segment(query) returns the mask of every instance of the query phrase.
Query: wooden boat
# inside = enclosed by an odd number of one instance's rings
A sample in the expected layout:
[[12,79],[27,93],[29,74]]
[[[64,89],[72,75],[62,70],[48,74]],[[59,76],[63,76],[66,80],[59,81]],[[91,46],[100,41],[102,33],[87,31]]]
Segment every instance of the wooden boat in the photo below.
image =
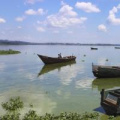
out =
[[58,63],[62,63],[66,62],[75,61],[77,59],[75,58],[77,57],[73,56],[59,57],[51,57],[40,55],[38,53],[38,57],[46,64],[51,64]]
[[120,114],[120,89],[110,90],[106,90],[106,91],[103,89],[102,88],[101,95],[101,106],[102,106],[106,113],[106,114],[110,115],[114,115],[115,116]]
[[116,66],[104,66],[96,65],[92,65],[92,71],[95,77],[100,78],[113,78],[120,77],[120,67]]
[[120,49],[120,47],[115,47],[115,49]]
[[55,64],[51,64],[53,65],[49,64],[43,66],[43,67],[38,74],[38,76],[42,75],[51,71],[58,69],[58,71],[63,67],[68,66],[66,65],[72,66],[70,65],[77,63],[75,61],[71,61],[69,62],[61,63]]
[[91,47],[91,50],[98,50],[98,48]]

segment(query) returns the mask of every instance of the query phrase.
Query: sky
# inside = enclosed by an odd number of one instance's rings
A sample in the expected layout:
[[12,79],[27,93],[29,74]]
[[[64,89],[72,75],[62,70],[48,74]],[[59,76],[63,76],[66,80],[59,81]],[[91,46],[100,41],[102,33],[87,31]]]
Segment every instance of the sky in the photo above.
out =
[[120,0],[0,0],[0,39],[7,40],[14,40],[30,42],[36,42],[43,43],[47,42],[68,43],[101,43],[120,44]]

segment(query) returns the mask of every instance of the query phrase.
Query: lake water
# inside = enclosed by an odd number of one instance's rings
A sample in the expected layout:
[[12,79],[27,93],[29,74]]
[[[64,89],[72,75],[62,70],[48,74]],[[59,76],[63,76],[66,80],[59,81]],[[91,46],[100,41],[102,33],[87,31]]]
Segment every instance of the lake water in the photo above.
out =
[[[120,65],[120,50],[113,47],[114,46],[108,47],[99,46],[97,50],[91,50],[89,46],[61,46],[57,45],[57,46],[47,45],[43,46],[39,45],[29,45],[27,46],[0,46],[0,49],[12,49],[21,51],[21,54],[11,55],[4,55],[0,56],[0,103],[7,101],[10,98],[16,96],[20,96],[25,103],[25,107],[22,113],[27,112],[30,108],[30,104],[33,104],[33,109],[37,111],[40,115],[44,115],[46,112],[51,113],[58,114],[62,112],[76,112],[80,113],[89,112],[95,111],[95,109],[100,107],[100,91],[102,88],[111,89],[118,87],[120,87],[120,78],[112,79],[97,79],[93,76],[92,71],[92,63],[102,65]],[[56,57],[61,52],[63,56],[75,54],[76,58],[76,63],[65,65],[66,64],[60,65],[56,65],[44,66],[43,62],[38,58],[37,54],[46,55]],[[0,106],[0,114],[4,113],[3,109]]]

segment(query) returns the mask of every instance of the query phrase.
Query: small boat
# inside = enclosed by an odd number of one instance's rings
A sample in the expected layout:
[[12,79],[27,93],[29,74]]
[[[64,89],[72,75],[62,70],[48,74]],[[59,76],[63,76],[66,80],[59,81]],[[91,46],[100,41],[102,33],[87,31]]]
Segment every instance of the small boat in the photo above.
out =
[[120,49],[120,47],[115,47],[115,49]]
[[71,61],[71,62],[60,63],[56,64],[51,64],[53,65],[49,64],[43,66],[43,67],[38,74],[38,78],[40,75],[44,75],[42,74],[48,73],[54,70],[58,69],[59,72],[61,68],[69,65],[70,67],[71,65],[77,63],[75,61]]
[[120,89],[108,90],[106,90],[102,89],[100,93],[101,93],[101,105],[105,111],[106,113],[106,114],[110,115],[114,115],[115,116],[120,114]]
[[91,50],[98,50],[98,48],[95,48],[91,47]]
[[51,57],[40,55],[38,53],[38,57],[44,62],[42,63],[48,64],[61,63],[67,62],[74,61],[77,59],[75,58],[77,57],[73,56],[59,57]]
[[100,78],[113,78],[120,77],[120,67],[118,66],[108,66],[94,65],[92,63],[92,71],[95,77]]

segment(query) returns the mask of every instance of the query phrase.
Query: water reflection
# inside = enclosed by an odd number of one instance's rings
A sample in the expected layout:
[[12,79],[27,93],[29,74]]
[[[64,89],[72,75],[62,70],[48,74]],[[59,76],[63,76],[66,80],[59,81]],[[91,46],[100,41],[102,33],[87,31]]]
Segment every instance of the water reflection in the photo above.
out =
[[4,71],[5,67],[6,67],[5,63],[0,63],[0,72]]
[[91,86],[92,78],[84,78],[82,79],[81,79],[77,81],[76,82],[75,84],[77,89],[82,88],[86,89],[91,88]]
[[[38,113],[36,114],[43,115],[46,113],[52,113],[55,108],[57,107],[57,103],[49,97],[48,93],[40,88],[38,85],[38,87],[31,85],[28,86],[30,87],[25,86],[16,88],[17,87],[12,87],[9,91],[1,92],[0,93],[0,103],[8,101],[11,97],[12,98],[19,96],[22,100],[24,103],[24,107],[21,111],[21,113],[22,115],[27,112],[31,109],[36,111]],[[5,113],[5,112],[0,105],[0,115]],[[33,108],[30,107],[30,104],[34,105],[33,106]]]
[[116,87],[120,87],[120,78],[104,78],[100,79],[95,79],[92,83],[92,88],[97,88],[99,92],[100,91],[102,91],[100,90],[104,88],[105,89],[110,89]]
[[63,84],[61,85],[70,85],[70,84],[76,77],[78,72],[78,68],[75,66],[73,66],[71,67],[68,66],[63,69],[61,71],[58,75],[59,78],[61,83]]
[[106,62],[107,58],[103,57],[105,58],[100,58],[98,59],[98,63],[96,64],[101,65],[106,65],[107,64],[107,60]]
[[38,76],[42,75],[51,71],[58,69],[58,71],[60,71],[62,67],[67,66],[67,65],[72,66],[70,65],[77,63],[74,61],[65,63],[52,64],[44,65],[43,67],[38,74]]

